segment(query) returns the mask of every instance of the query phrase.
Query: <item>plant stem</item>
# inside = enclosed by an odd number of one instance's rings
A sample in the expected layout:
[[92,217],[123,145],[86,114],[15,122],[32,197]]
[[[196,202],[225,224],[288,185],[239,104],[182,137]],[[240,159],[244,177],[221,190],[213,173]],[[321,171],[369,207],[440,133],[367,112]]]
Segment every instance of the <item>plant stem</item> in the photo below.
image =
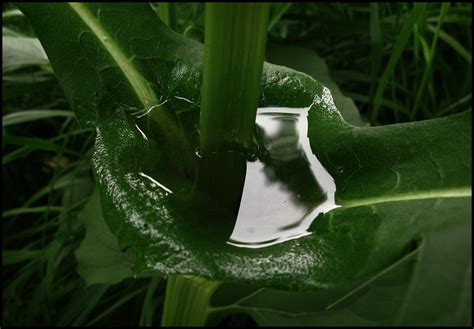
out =
[[209,302],[215,290],[220,286],[221,282],[213,281],[192,276],[182,275],[176,275],[168,277],[162,321],[161,326],[204,326],[209,313]]
[[200,120],[200,147],[202,153],[235,150],[251,151],[251,143],[254,130],[261,76],[264,58],[269,12],[269,3],[206,3],[205,12],[205,32],[204,71]]
[[[203,157],[199,167],[196,185],[197,197],[201,192],[214,198],[223,206],[236,212],[240,203],[241,193],[245,176],[245,159],[239,151],[247,151],[251,149],[263,64],[269,13],[269,4],[255,4],[239,3],[235,4],[213,3],[206,3],[205,20],[204,76],[202,94],[200,125],[200,146]],[[162,322],[162,326],[204,326],[209,313],[209,300],[221,283],[191,276],[177,275],[168,278]]]

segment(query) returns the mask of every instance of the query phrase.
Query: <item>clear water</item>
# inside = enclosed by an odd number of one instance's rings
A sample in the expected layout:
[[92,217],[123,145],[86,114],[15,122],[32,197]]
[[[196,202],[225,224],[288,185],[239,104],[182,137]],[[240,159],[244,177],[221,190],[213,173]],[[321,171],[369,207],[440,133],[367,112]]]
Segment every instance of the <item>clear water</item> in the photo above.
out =
[[[310,234],[307,230],[317,216],[337,207],[335,200],[336,187],[333,179],[313,153],[307,136],[308,130],[308,108],[289,108],[270,107],[258,109],[256,123],[256,144],[258,148],[257,156],[252,158],[235,152],[228,152],[204,158],[197,157],[198,167],[197,180],[190,181],[186,184],[163,172],[169,171],[162,162],[150,157],[155,166],[148,165],[141,169],[140,176],[153,181],[156,186],[178,198],[187,195],[199,196],[199,208],[205,208],[204,212],[196,211],[197,216],[203,217],[202,223],[209,222],[211,227],[216,223],[234,226],[222,231],[229,236],[227,244],[238,247],[253,248],[265,247]],[[150,133],[136,125],[140,133],[149,142]],[[196,204],[196,198],[183,199]],[[226,211],[215,211],[215,209],[225,209]],[[183,208],[188,208],[186,203]]]
[[262,132],[265,148],[269,155],[263,160],[259,159],[253,162],[247,162],[247,169],[243,191],[235,226],[228,243],[235,246],[254,248],[263,247],[300,237],[308,234],[307,229],[318,214],[326,212],[337,207],[335,200],[336,187],[333,179],[312,152],[307,135],[308,127],[307,113],[309,109],[273,108],[260,108],[258,112],[256,122]]

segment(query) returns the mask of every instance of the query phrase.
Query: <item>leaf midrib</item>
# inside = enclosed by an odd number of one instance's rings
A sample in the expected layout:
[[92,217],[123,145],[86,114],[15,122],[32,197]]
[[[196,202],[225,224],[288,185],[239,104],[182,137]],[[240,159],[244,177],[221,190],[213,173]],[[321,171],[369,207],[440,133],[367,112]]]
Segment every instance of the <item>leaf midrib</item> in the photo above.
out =
[[349,200],[335,200],[340,202],[341,206],[348,207],[352,207],[375,204],[386,202],[404,201],[415,200],[427,199],[442,198],[449,198],[468,197],[472,196],[472,190],[471,186],[467,187],[464,187],[448,189],[414,192],[415,193],[408,193],[393,195],[373,197],[363,199]]
[[130,62],[130,61],[120,48],[114,39],[105,29],[100,22],[85,5],[84,3],[68,3],[69,5],[83,22],[84,22],[109,54],[126,77],[141,103],[147,109],[159,103],[155,94],[152,90],[149,84]]

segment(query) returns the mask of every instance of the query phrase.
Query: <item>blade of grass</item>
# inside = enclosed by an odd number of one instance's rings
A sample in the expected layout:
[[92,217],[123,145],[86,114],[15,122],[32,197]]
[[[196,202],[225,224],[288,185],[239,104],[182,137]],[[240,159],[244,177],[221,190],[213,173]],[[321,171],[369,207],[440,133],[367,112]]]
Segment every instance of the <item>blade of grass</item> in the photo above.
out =
[[77,326],[84,325],[87,318],[94,309],[97,306],[109,287],[108,285],[101,285],[90,290],[91,294],[85,301],[84,305],[80,305],[83,307],[80,313],[74,320],[72,323],[73,326]]
[[[4,241],[6,241],[5,244],[9,244],[9,241],[13,241],[17,239],[21,239],[25,237],[31,237],[44,231],[53,230],[57,229],[57,227],[59,223],[56,221],[50,220],[52,221],[47,221],[46,223],[35,225],[28,229],[19,231],[19,232],[11,234],[5,237]],[[11,224],[15,224],[15,220],[12,220],[8,222],[3,227],[5,231],[9,228],[8,225]],[[37,243],[37,241],[34,241],[33,244]]]
[[[389,108],[395,112],[399,112],[404,114],[408,116],[410,114],[409,113],[408,109],[395,102],[394,101],[383,98],[381,101],[382,106]],[[370,103],[370,97],[364,94],[346,92],[345,94],[346,96],[351,98],[354,100],[366,103]]]
[[362,72],[353,71],[345,70],[331,70],[331,77],[337,82],[343,81],[348,82],[352,82],[371,83],[373,79],[369,75]]
[[33,194],[23,205],[25,207],[29,206],[42,197],[47,194],[48,194],[51,189],[56,190],[67,188],[73,184],[79,184],[86,179],[79,177],[78,178],[80,169],[88,169],[90,165],[86,164],[85,166],[76,170],[66,173],[54,181],[50,181],[43,187]]
[[34,260],[40,258],[43,252],[42,250],[27,250],[24,249],[20,250],[5,250],[2,252],[3,258],[2,257],[3,265],[3,266],[7,266],[12,265],[23,262],[28,261]]
[[157,304],[153,304],[153,296],[158,287],[159,283],[163,280],[159,277],[153,277],[148,287],[143,303],[139,322],[139,326],[147,326],[149,327],[153,325],[153,320]]
[[[4,136],[4,144],[10,144],[22,146],[26,146],[38,150],[53,151],[57,152],[61,150],[61,146],[56,144],[49,141],[38,138],[34,138],[15,136]],[[68,154],[79,155],[79,152],[66,148],[65,147],[64,152]]]
[[401,57],[402,53],[413,30],[413,28],[420,16],[426,8],[427,4],[425,3],[415,3],[413,9],[408,18],[403,25],[401,30],[393,47],[392,52],[376,90],[370,115],[370,122],[376,122],[381,105],[381,101],[386,87],[390,77],[393,73],[394,69]]
[[462,46],[463,45],[450,35],[441,29],[437,29],[437,28],[430,24],[427,25],[427,30],[433,33],[434,34],[438,33],[438,37],[448,45],[452,48],[463,58],[470,64],[472,64],[472,56],[470,52],[465,48]]
[[[413,54],[414,58],[415,72],[418,72],[419,66],[419,54],[420,50],[419,43],[419,26],[417,22],[414,26],[413,31]],[[417,82],[415,82],[415,85],[417,85]],[[418,75],[414,76],[417,77]]]
[[269,22],[267,30],[270,31],[273,27],[290,7],[293,3],[272,3],[270,8],[269,21]]
[[377,75],[380,65],[382,57],[382,34],[379,15],[379,8],[378,3],[370,3],[370,26],[371,48],[371,89],[370,94],[372,95],[375,88],[377,79]]
[[[2,164],[4,165],[28,155],[31,152],[35,150],[35,149],[29,146],[24,146],[13,151],[7,154],[2,157]],[[67,137],[67,135],[72,135],[70,136],[78,135],[86,133],[92,133],[95,131],[91,128],[85,128],[87,129],[82,129],[71,131],[66,134],[61,134],[45,141],[49,142],[53,142]],[[84,147],[87,147],[87,143],[84,143]],[[84,149],[82,149],[80,153],[83,153]],[[90,135],[93,136],[93,134]]]
[[[48,205],[53,205],[54,203],[53,198],[54,184],[58,178],[60,178],[62,171],[61,169],[60,171],[60,166],[55,166],[54,169],[53,176],[51,180],[53,183],[50,187],[48,195]],[[71,135],[66,133],[66,137],[62,140],[61,147],[57,153],[57,158],[62,158],[64,153],[65,148],[71,137]],[[60,133],[61,134],[65,133],[68,129],[69,124],[70,120],[67,119],[65,123],[61,126]]]
[[143,288],[137,290],[129,294],[127,294],[123,297],[117,301],[100,314],[86,324],[86,326],[91,326],[98,322],[131,299],[144,292],[146,288],[147,287],[143,287]]
[[[433,38],[429,52],[428,58],[422,78],[420,85],[419,85],[415,100],[413,107],[411,111],[411,118],[413,121],[416,117],[417,111],[421,101],[425,86],[428,80],[428,77],[431,72],[433,59],[436,51],[437,42],[439,34],[440,29],[443,22],[443,19],[449,8],[450,4],[448,3],[443,3],[441,6],[441,10],[435,33]],[[428,108],[426,106],[422,108],[427,110],[424,111],[428,111]],[[429,116],[429,111],[424,115]]]
[[[427,68],[426,67],[430,61],[431,52],[430,47],[429,47],[423,34],[419,33],[418,36],[419,43],[421,44],[422,54],[423,52],[423,57],[425,61],[425,69]],[[433,104],[435,104],[435,98],[433,86],[433,80],[431,79],[430,81],[428,93],[429,91],[432,103]],[[418,78],[421,74],[418,74],[418,67],[415,76],[415,81],[414,85],[419,87],[420,83],[420,82]],[[413,98],[415,97],[409,97],[413,104]],[[410,113],[410,120],[413,120]],[[421,75],[421,76],[423,80],[423,75]]]
[[55,117],[63,117],[70,118],[74,117],[74,113],[72,111],[56,110],[28,110],[26,111],[22,111],[9,114],[2,117],[2,126],[4,127],[22,123],[45,119]]
[[24,214],[41,213],[50,212],[57,212],[59,213],[65,210],[64,209],[63,207],[51,206],[38,206],[40,207],[35,207],[29,208],[23,207],[11,209],[6,211],[2,212],[2,218],[4,218],[21,215]]
[[[391,89],[391,99],[397,99],[395,92],[394,79],[395,81],[395,75],[392,75],[390,79],[391,81],[390,85]],[[396,123],[397,121],[398,123],[400,119],[399,112],[395,111],[396,112],[393,112]],[[400,65],[401,70],[403,73],[403,65]],[[391,113],[386,113],[389,114]],[[383,114],[385,114],[384,112]]]
[[442,110],[435,114],[435,117],[440,117],[445,115],[449,113],[454,109],[461,105],[469,102],[472,98],[472,93],[469,93],[469,94],[463,97]]

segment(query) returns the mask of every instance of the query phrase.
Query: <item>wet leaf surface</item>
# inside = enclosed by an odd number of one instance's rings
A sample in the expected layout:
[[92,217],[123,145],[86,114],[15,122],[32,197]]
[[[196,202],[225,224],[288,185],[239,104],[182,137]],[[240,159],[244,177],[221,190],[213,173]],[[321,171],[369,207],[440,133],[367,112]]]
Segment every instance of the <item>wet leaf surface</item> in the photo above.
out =
[[[409,254],[414,243],[419,246],[414,257],[419,261],[412,271],[407,292],[392,298],[400,301],[392,324],[415,324],[430,317],[433,324],[450,323],[464,324],[470,321],[470,294],[465,292],[469,283],[471,254],[469,230],[471,223],[471,111],[435,120],[378,127],[358,127],[347,123],[336,108],[330,91],[308,75],[287,68],[265,63],[260,106],[311,107],[309,118],[309,134],[311,148],[334,178],[337,186],[336,199],[343,207],[317,217],[310,229],[313,234],[270,247],[252,250],[225,245],[219,235],[225,224],[218,215],[208,218],[210,225],[202,225],[191,208],[173,198],[173,194],[140,174],[139,168],[144,157],[154,157],[158,163],[164,163],[170,146],[163,142],[159,147],[141,137],[131,114],[148,112],[161,103],[158,121],[184,126],[188,141],[195,137],[201,78],[202,46],[171,31],[159,21],[154,11],[146,4],[122,4],[50,4],[20,5],[33,25],[73,109],[82,125],[96,126],[97,136],[93,162],[100,191],[105,220],[121,246],[131,248],[137,254],[136,272],[153,269],[162,274],[192,274],[215,280],[294,290],[334,289],[366,281]],[[379,322],[350,308],[371,305],[373,299],[356,302],[349,308],[303,315],[299,320],[330,324],[337,317],[366,325]],[[291,321],[293,315],[255,308],[250,311],[260,324]],[[174,180],[172,172],[164,167],[162,177],[179,186],[178,179]],[[434,315],[435,305],[449,305],[445,311]],[[445,264],[440,275],[439,261]]]

